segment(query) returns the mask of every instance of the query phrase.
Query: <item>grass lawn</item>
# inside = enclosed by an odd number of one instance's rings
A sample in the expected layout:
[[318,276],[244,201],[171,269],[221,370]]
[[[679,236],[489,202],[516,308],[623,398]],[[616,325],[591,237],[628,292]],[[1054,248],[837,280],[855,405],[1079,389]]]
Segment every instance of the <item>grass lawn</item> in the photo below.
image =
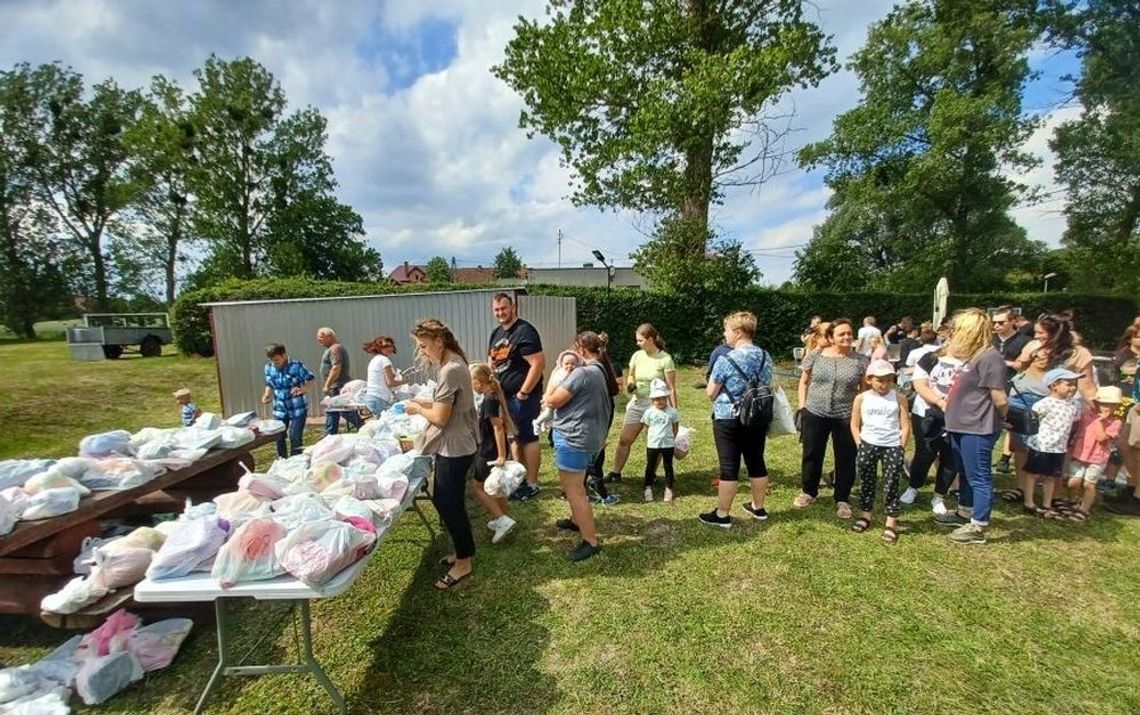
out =
[[[477,533],[476,575],[452,594],[430,589],[448,544],[444,536],[425,548],[427,531],[411,516],[399,524],[349,594],[314,606],[316,652],[356,713],[943,713],[961,709],[1005,713],[1140,713],[1140,580],[1137,575],[1140,521],[1112,517],[1098,507],[1089,524],[1046,523],[999,502],[988,546],[952,546],[921,506],[904,513],[899,544],[880,544],[881,521],[866,535],[853,535],[825,503],[794,511],[800,451],[794,437],[777,437],[767,449],[775,484],[766,525],[741,519],[727,532],[700,524],[694,517],[714,502],[709,482],[716,462],[698,370],[685,370],[680,377],[683,421],[698,430],[694,452],[678,465],[680,498],[672,505],[641,502],[642,442],[634,450],[619,506],[597,510],[603,543],[601,556],[574,565],[562,557],[576,542],[552,526],[568,509],[557,497],[547,456],[539,500],[512,508],[521,527],[502,544],[491,546],[480,508],[470,506]],[[213,361],[172,357],[71,364],[62,343],[0,346],[0,457],[70,454],[88,431],[172,423],[178,418],[169,392],[182,383],[197,388],[202,409],[216,408]],[[91,712],[189,712],[215,661],[213,628],[197,626],[174,665]],[[225,680],[209,713],[325,713],[333,710],[315,681],[298,675]],[[66,637],[27,618],[0,617],[0,661],[7,665],[34,660]],[[269,610],[247,608],[242,640],[252,646]],[[274,625],[268,648],[272,656],[293,652],[289,630]]]

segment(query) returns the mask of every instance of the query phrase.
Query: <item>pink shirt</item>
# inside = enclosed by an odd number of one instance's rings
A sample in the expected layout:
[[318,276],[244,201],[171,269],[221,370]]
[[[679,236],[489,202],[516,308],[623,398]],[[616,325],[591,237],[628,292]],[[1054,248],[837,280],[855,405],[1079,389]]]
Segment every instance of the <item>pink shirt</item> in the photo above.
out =
[[1098,419],[1095,413],[1085,412],[1076,427],[1077,438],[1070,455],[1075,459],[1092,464],[1106,464],[1109,459],[1111,442],[1120,434],[1122,427],[1122,420],[1115,416],[1108,419],[1104,424],[1104,430],[1108,437],[1107,442],[1098,442],[1095,437],[1095,424]]

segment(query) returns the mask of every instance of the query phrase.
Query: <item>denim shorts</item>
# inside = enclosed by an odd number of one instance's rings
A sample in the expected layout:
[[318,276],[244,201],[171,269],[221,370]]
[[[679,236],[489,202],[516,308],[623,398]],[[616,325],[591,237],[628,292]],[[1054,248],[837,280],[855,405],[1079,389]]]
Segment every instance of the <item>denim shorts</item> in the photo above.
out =
[[596,458],[597,453],[578,450],[566,444],[564,439],[557,429],[553,431],[554,463],[556,468],[561,471],[570,472],[585,472]]

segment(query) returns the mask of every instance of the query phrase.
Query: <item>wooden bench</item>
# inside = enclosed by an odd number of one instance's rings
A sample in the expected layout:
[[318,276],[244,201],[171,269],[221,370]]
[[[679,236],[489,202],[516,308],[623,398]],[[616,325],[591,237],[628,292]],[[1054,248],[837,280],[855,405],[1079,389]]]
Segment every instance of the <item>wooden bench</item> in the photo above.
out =
[[187,498],[195,502],[208,501],[219,494],[234,490],[244,471],[243,464],[253,470],[252,450],[276,441],[276,435],[258,437],[252,442],[238,448],[213,450],[202,459],[185,468],[167,472],[145,484],[126,490],[97,492],[81,500],[76,511],[48,519],[18,522],[12,532],[0,538],[0,613],[39,614],[42,597],[58,590],[73,577],[73,561],[79,555],[84,538],[101,534],[103,520],[164,512],[181,512]]

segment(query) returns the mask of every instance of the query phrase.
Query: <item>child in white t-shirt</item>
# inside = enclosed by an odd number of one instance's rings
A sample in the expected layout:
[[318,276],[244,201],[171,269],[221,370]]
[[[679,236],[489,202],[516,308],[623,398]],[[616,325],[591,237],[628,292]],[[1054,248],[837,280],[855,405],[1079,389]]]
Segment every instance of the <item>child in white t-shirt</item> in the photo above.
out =
[[898,540],[899,486],[904,477],[905,457],[903,446],[908,442],[911,424],[907,416],[908,408],[907,398],[894,388],[895,369],[887,360],[873,360],[865,372],[871,388],[855,397],[852,409],[850,429],[857,447],[856,465],[860,481],[860,501],[861,515],[851,528],[855,533],[863,533],[870,528],[877,480],[878,464],[882,464],[885,490],[884,505],[887,517],[882,539],[884,543],[893,544]]
[[676,409],[668,405],[668,400],[671,393],[666,382],[659,378],[651,380],[649,396],[651,404],[641,416],[641,423],[647,426],[646,457],[646,465],[644,477],[645,501],[649,502],[653,501],[653,485],[656,479],[656,471],[659,461],[664,463],[665,484],[664,501],[673,502],[674,473],[673,462],[676,444],[675,440],[679,427],[679,415]]
[[[545,390],[545,395],[549,396],[555,388],[559,386],[574,369],[582,365],[582,359],[578,354],[570,350],[566,350],[559,354],[555,367],[552,371]],[[537,435],[547,430],[553,422],[554,412],[552,408],[546,407],[533,422],[533,431]]]
[[[1055,491],[1063,476],[1065,455],[1068,450],[1070,434],[1074,424],[1080,417],[1082,406],[1075,398],[1078,379],[1083,375],[1063,368],[1054,368],[1045,373],[1043,380],[1050,394],[1033,404],[1032,411],[1039,417],[1039,428],[1037,433],[1029,436],[1026,441],[1028,453],[1020,479],[1020,486],[1024,494],[1024,507],[1026,511],[1047,518],[1060,518],[1062,514],[1051,507]],[[1044,482],[1042,507],[1036,506],[1034,490],[1035,484],[1039,479]]]

